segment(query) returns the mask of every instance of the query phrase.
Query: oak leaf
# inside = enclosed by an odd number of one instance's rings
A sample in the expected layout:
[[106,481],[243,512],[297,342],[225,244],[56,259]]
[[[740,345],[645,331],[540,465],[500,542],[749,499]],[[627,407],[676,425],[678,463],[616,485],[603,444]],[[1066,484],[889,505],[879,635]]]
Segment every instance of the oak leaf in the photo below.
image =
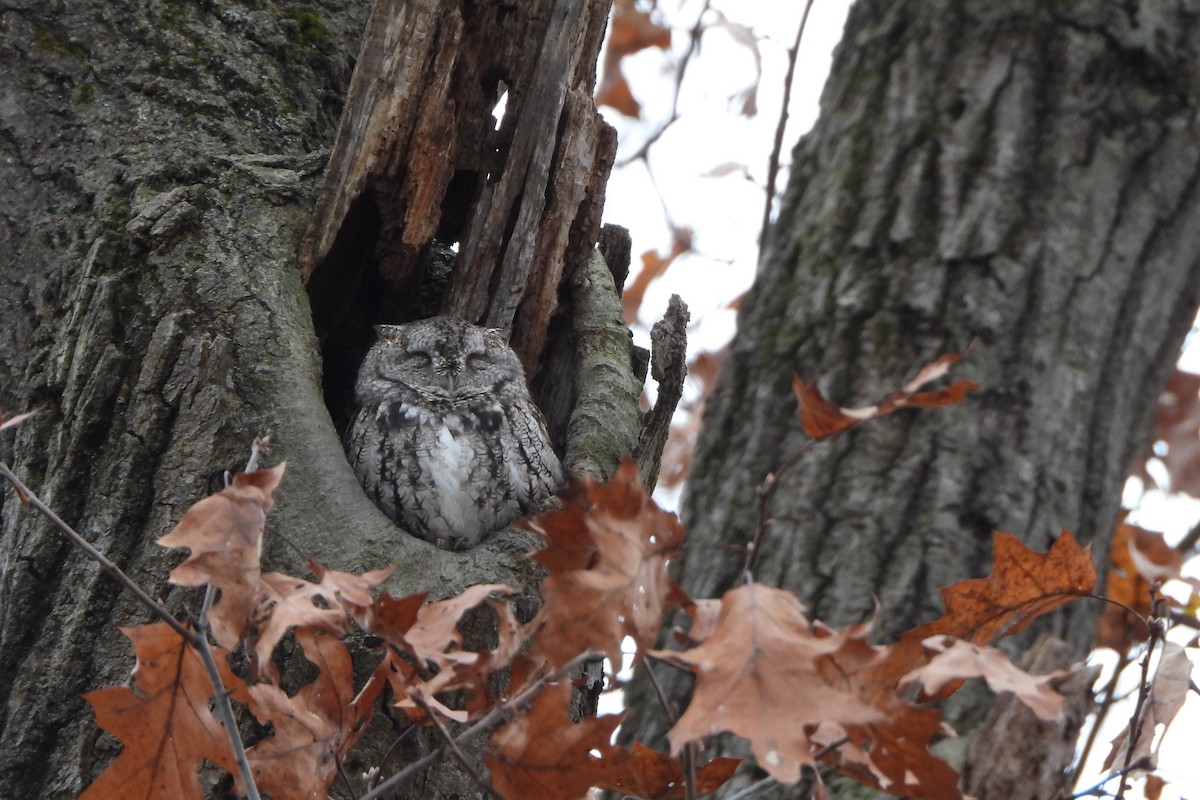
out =
[[[647,800],[683,800],[686,796],[686,784],[680,760],[635,741],[631,748],[613,748],[605,755],[603,773],[594,784],[597,788]],[[731,778],[741,762],[740,758],[717,757],[696,768],[695,786],[696,796],[706,796],[712,794]]]
[[636,8],[634,3],[626,1],[614,4],[610,20],[599,84],[595,92],[596,105],[608,105],[628,117],[637,118],[640,114],[640,104],[634,99],[621,69],[621,60],[650,46],[669,50],[671,42],[671,29],[657,22],[649,12]]
[[318,668],[317,677],[291,697],[277,686],[262,683],[249,686],[249,705],[258,722],[272,726],[274,733],[247,750],[257,786],[271,797],[324,799],[346,755],[362,734],[374,704],[385,684],[380,679],[371,682],[355,697],[353,665],[348,649],[340,639],[317,630],[297,627],[295,634],[306,659]]
[[584,797],[605,770],[604,757],[613,747],[609,744],[613,731],[624,715],[618,715],[586,718],[575,724],[569,716],[570,684],[563,682],[548,686],[536,695],[527,712],[493,734],[485,761],[495,790],[509,800],[565,800]]
[[978,388],[979,384],[969,380],[958,380],[943,388],[924,392],[919,391],[922,386],[945,375],[949,369],[969,352],[969,347],[965,351],[947,354],[925,365],[914,379],[873,405],[854,409],[840,407],[826,400],[816,386],[807,384],[797,373],[793,377],[793,391],[799,406],[801,423],[806,435],[813,439],[825,438],[842,432],[863,422],[881,417],[903,408],[928,408],[961,403],[968,392]]
[[883,714],[851,693],[830,684],[819,669],[818,660],[840,649],[847,635],[833,630],[816,633],[803,614],[803,607],[791,593],[751,583],[725,593],[721,613],[710,636],[699,646],[683,652],[653,651],[653,655],[689,669],[696,673],[696,683],[689,707],[668,734],[672,754],[678,754],[686,742],[728,731],[748,740],[759,765],[778,781],[790,784],[798,779],[803,765],[816,765],[809,731],[825,720],[847,725],[882,721]]
[[817,658],[817,666],[826,681],[878,711],[881,718],[877,721],[860,724],[842,724],[835,721],[821,722],[811,736],[813,742],[827,751],[822,761],[837,766],[842,773],[868,786],[900,796],[938,800],[958,799],[958,773],[928,750],[934,740],[950,733],[943,724],[939,709],[914,705],[906,701],[903,681],[906,675],[928,660],[928,653],[918,640],[904,639],[892,645],[874,646],[867,641],[870,625],[865,623],[849,626],[842,631],[843,642],[834,652]]
[[1061,720],[1064,698],[1051,685],[1055,680],[1069,674],[1071,670],[1062,670],[1035,677],[1017,667],[1000,651],[994,648],[981,646],[948,636],[935,636],[923,642],[925,649],[934,651],[935,655],[924,665],[913,670],[901,679],[902,683],[910,681],[918,682],[927,694],[936,696],[946,685],[970,678],[983,678],[994,693],[1012,693],[1040,718],[1046,720]]
[[[1193,497],[1200,497],[1200,436],[1196,435],[1200,427],[1200,375],[1176,368],[1168,378],[1158,400],[1152,431],[1146,442],[1162,442],[1166,444],[1165,452],[1145,452],[1136,460],[1133,475],[1141,479],[1145,485],[1154,485],[1164,492],[1185,493]],[[1146,469],[1147,460],[1155,458],[1166,469],[1166,481],[1161,480],[1161,473],[1153,474]]]
[[[98,726],[119,738],[124,746],[118,758],[81,794],[81,800],[101,800],[135,797],[151,800],[183,800],[204,797],[196,774],[200,761],[209,761],[233,773],[237,768],[226,731],[208,708],[214,691],[200,656],[165,622],[120,629],[131,640],[136,656],[132,687],[111,687],[90,692],[84,696],[95,710]],[[238,698],[245,699],[245,686],[227,667],[227,652],[214,646],[213,653],[224,687]]]
[[987,644],[1000,634],[1011,635],[1023,630],[1037,617],[1080,597],[1090,596],[1094,589],[1096,576],[1089,547],[1081,548],[1070,532],[1064,529],[1046,554],[1033,551],[1015,537],[998,531],[994,535],[994,562],[989,577],[962,581],[940,589],[945,609],[943,617],[904,633],[904,637],[921,641],[938,634],[945,634],[980,644]]
[[256,595],[256,618],[257,640],[253,646],[255,676],[273,683],[278,681],[278,671],[271,657],[272,652],[290,629],[304,627],[339,635],[346,629],[348,613],[371,601],[368,589],[384,581],[393,568],[371,571],[358,576],[330,570],[315,562],[310,562],[309,566],[322,582],[316,583],[275,572],[261,576]]
[[274,505],[273,492],[282,479],[285,467],[282,463],[274,468],[238,474],[225,489],[199,501],[190,508],[173,530],[158,540],[158,544],[172,548],[190,548],[191,554],[170,573],[169,580],[176,585],[194,587],[210,583],[222,593],[209,614],[214,637],[223,647],[232,648],[247,634],[259,589],[261,544],[267,513]]
[[541,628],[534,643],[534,654],[560,666],[586,650],[602,651],[614,664],[621,664],[621,641],[628,635],[638,644],[637,661],[658,635],[664,612],[682,602],[684,595],[667,573],[666,561],[678,552],[684,533],[676,515],[661,510],[645,492],[633,461],[627,457],[612,480],[604,484],[589,480],[575,481],[562,496],[563,508],[540,515],[527,525],[546,540],[547,547],[532,556],[551,572],[542,585],[543,606],[534,623]]

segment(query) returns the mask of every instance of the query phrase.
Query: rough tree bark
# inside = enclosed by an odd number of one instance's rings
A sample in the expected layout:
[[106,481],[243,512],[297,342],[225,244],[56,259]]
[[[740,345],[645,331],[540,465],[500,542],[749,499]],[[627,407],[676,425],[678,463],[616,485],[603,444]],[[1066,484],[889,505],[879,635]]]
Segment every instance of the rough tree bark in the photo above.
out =
[[[803,443],[789,384],[794,370],[843,406],[870,404],[913,375],[922,362],[976,344],[957,373],[984,384],[965,405],[944,410],[900,413],[813,448],[782,476],[767,511],[773,523],[754,577],[796,591],[817,618],[836,624],[869,619],[882,603],[881,636],[930,620],[940,611],[938,587],[988,571],[994,529],[1009,531],[1042,550],[1063,527],[1072,530],[1104,562],[1123,483],[1200,298],[1200,137],[1196,75],[1200,54],[1195,4],[1184,2],[902,2],[858,0],[851,12],[822,100],[820,121],[796,148],[790,183],[753,289],[741,304],[737,336],[706,416],[682,511],[691,546],[677,565],[684,587],[696,597],[718,596],[742,579],[740,545],[750,541],[756,527],[755,488]],[[1099,604],[1079,603],[1047,624],[1079,659],[1088,649]],[[646,735],[662,733],[662,716],[650,692],[634,691],[635,727]],[[954,714],[965,726],[986,707],[975,702]]]
[[[608,2],[381,2],[373,15],[367,2],[143,4],[114,0],[101,4],[8,3],[3,11],[0,233],[0,410],[40,409],[40,415],[0,439],[0,455],[57,511],[149,591],[180,607],[189,600],[164,582],[176,556],[153,546],[189,505],[220,485],[224,470],[240,468],[255,434],[272,435],[272,459],[290,462],[270,526],[322,563],[348,571],[399,563],[390,590],[446,594],[481,581],[528,585],[536,576],[521,558],[529,542],[505,534],[466,554],[444,553],[402,533],[365,499],[344,459],[336,431],[345,376],[352,374],[370,324],[447,311],[512,330],[563,445],[579,426],[570,411],[589,388],[573,365],[581,334],[560,310],[597,286],[613,296],[612,277],[586,257],[596,239],[611,142],[588,100]],[[110,579],[4,490],[0,502],[0,797],[74,797],[118,750],[117,742],[98,733],[79,693],[128,678],[130,647],[114,626],[146,619]],[[436,269],[435,237],[458,246],[461,267],[448,278]],[[450,774],[415,789],[415,796],[435,797],[473,791]],[[270,567],[302,575],[303,559],[276,543],[267,549]],[[636,424],[636,390],[625,377],[623,418]],[[501,88],[509,91],[509,109],[498,131],[491,116]],[[354,56],[376,72],[350,79]],[[386,715],[376,715],[388,743],[396,736]],[[354,113],[337,126],[343,96]],[[373,762],[370,757],[345,769],[354,775]],[[626,449],[638,440],[626,424]]]

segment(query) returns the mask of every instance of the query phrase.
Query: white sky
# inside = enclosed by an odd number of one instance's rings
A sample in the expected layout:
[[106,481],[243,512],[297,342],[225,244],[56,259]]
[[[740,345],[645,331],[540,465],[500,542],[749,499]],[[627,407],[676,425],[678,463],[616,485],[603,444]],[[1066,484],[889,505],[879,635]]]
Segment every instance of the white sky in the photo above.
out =
[[[679,293],[692,310],[689,353],[718,349],[732,337],[736,318],[728,304],[751,286],[757,261],[757,242],[765,197],[767,162],[779,116],[787,48],[791,45],[805,3],[770,0],[711,0],[706,18],[709,26],[689,64],[678,102],[678,118],[650,148],[648,158],[624,164],[670,116],[676,62],[686,48],[687,34],[704,4],[699,0],[660,0],[658,7],[674,30],[671,59],[652,47],[625,60],[625,73],[642,108],[642,120],[630,120],[605,107],[601,110],[619,132],[618,164],[608,185],[605,220],[628,227],[633,238],[632,278],[642,266],[638,256],[645,251],[670,252],[672,226],[692,228],[695,253],[683,256],[647,292],[635,330],[637,343],[648,346],[648,328],[662,316],[671,293]],[[810,13],[796,69],[779,188],[784,185],[791,147],[816,120],[819,99],[851,0],[816,0]],[[1200,762],[1194,751],[1200,724],[1200,705],[1194,693],[1161,748],[1159,774],[1169,781],[1162,800],[1200,796]],[[1177,540],[1200,516],[1200,501],[1151,494],[1141,499],[1139,525],[1168,532],[1168,541]],[[1107,743],[1128,720],[1129,710],[1113,709],[1079,787],[1088,787],[1100,780],[1099,764],[1108,750]],[[757,115],[736,113],[757,82]],[[1194,369],[1200,368],[1200,348],[1191,348],[1183,361]],[[675,493],[655,496],[667,505],[677,500]]]

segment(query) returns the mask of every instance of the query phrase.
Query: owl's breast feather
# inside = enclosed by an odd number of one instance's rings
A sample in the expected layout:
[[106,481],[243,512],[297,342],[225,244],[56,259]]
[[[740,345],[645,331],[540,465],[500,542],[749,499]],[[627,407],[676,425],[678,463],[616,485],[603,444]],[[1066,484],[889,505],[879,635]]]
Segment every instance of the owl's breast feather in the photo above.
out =
[[459,420],[452,416],[439,424],[436,433],[436,450],[424,466],[441,502],[438,510],[455,538],[466,538],[477,539],[483,533],[484,523],[480,516],[482,509],[470,491],[470,479],[478,453]]

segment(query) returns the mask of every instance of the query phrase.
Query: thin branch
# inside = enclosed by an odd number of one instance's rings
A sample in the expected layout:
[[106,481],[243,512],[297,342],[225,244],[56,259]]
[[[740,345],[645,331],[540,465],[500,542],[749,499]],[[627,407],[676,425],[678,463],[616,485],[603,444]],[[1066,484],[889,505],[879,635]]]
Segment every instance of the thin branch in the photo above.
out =
[[774,779],[768,776],[758,781],[730,796],[725,800],[744,800],[754,795],[759,790],[764,788],[774,782]]
[[[515,713],[526,705],[548,684],[569,676],[579,665],[603,655],[589,650],[573,659],[562,667],[535,681],[506,703],[496,708],[458,735],[454,740],[460,747],[471,740],[496,728],[508,721]],[[379,800],[442,757],[448,748],[444,745],[414,762],[375,787],[359,800]]]
[[1097,783],[1085,790],[1080,791],[1070,796],[1074,800],[1091,795],[1101,795],[1100,791],[1103,786],[1113,779],[1119,777],[1124,783],[1124,778],[1131,772],[1139,770],[1152,768],[1152,762],[1146,757],[1142,757],[1129,766],[1117,772],[1108,774]]
[[[1123,776],[1132,768],[1133,756],[1142,731],[1142,715],[1151,691],[1151,685],[1149,677],[1149,669],[1151,656],[1155,647],[1165,632],[1161,619],[1152,617],[1146,652],[1142,661],[1142,675],[1135,707],[1129,723],[1129,733],[1126,745],[1125,762],[1122,771],[1122,778],[1114,800],[1124,799],[1127,784]],[[1152,609],[1157,607],[1157,585],[1152,590]]]
[[754,539],[746,546],[743,572],[752,574],[761,548],[769,533],[771,521],[767,516],[768,502],[778,486],[780,477],[786,472],[796,466],[804,455],[817,440],[809,439],[775,470],[769,473],[756,491],[757,523]]
[[435,730],[444,743],[444,747],[448,749],[474,783],[488,796],[496,800],[504,800],[489,784],[470,761],[420,691],[410,692],[409,697],[424,711],[431,722]]
[[[673,726],[677,721],[673,710],[670,705],[660,684],[657,679],[649,662],[655,658],[649,657],[647,662],[645,671],[654,692],[659,703],[663,714],[669,725]],[[662,660],[657,663],[671,663],[664,660]]]
[[695,51],[703,30],[703,21],[710,7],[711,0],[706,0],[689,32],[688,46],[680,58],[672,100],[671,109],[666,121],[651,134],[637,151],[619,162],[615,166],[620,167],[641,159],[645,159],[651,146],[658,141],[661,137],[679,117],[678,110],[678,103],[684,78],[691,59]]
[[193,646],[198,646],[198,637],[196,633],[182,624],[165,608],[146,593],[114,563],[79,534],[48,507],[13,473],[6,463],[0,462],[0,475],[13,486],[22,502],[32,506],[46,518],[70,541],[82,550],[136,597],[138,601],[159,619],[167,624],[187,642]]
[[[775,782],[774,778],[768,776],[728,797],[724,800],[745,800],[753,796],[758,790],[762,789]],[[813,754],[813,758],[819,761],[850,741],[847,735],[822,748]],[[808,796],[812,797],[810,791]]]
[[798,27],[793,45],[787,52],[788,64],[784,81],[784,88],[781,112],[776,128],[773,145],[769,161],[766,188],[766,198],[759,238],[760,253],[767,247],[772,205],[775,199],[776,187],[786,126],[789,116],[789,110],[796,63],[802,38],[814,0],[807,0],[801,21]]
[[1105,698],[1097,710],[1095,719],[1092,724],[1086,741],[1080,755],[1075,761],[1076,766],[1069,785],[1075,785],[1079,778],[1084,765],[1087,761],[1095,744],[1104,721],[1114,705],[1115,701],[1118,680],[1123,672],[1133,660],[1129,658],[1127,653],[1120,653],[1112,675],[1103,690]]
[[226,731],[246,792],[247,800],[260,800],[260,795],[254,780],[253,773],[237,725],[230,699],[222,681],[215,658],[208,643],[209,616],[216,590],[211,583],[207,586],[200,617],[200,628],[198,632],[196,647],[206,668],[215,696],[216,710]]
[[693,800],[697,797],[696,790],[696,763],[698,752],[698,742],[690,741],[683,747],[682,752],[681,766],[685,784],[685,800]]

